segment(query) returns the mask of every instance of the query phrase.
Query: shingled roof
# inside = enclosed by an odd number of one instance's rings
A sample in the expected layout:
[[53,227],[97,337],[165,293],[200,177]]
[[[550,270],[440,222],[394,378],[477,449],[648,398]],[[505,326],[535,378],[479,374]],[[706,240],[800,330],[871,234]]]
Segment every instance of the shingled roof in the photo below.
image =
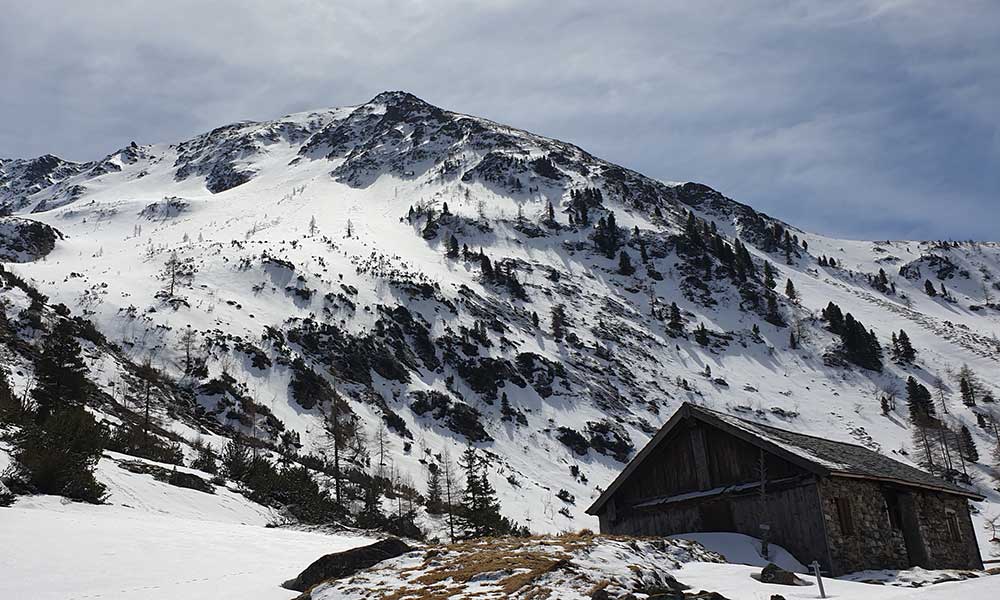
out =
[[598,514],[601,508],[679,422],[687,418],[693,418],[723,430],[822,477],[844,477],[877,480],[964,496],[981,501],[982,496],[916,468],[859,445],[835,441],[781,429],[688,403],[684,403],[588,510],[588,514]]

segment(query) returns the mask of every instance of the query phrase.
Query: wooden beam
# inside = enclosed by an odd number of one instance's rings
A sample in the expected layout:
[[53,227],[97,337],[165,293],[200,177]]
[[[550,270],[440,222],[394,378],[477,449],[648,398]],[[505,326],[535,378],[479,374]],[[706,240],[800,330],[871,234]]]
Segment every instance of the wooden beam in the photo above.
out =
[[698,485],[698,489],[704,491],[712,488],[711,476],[709,468],[707,449],[704,431],[702,426],[698,425],[689,429]]

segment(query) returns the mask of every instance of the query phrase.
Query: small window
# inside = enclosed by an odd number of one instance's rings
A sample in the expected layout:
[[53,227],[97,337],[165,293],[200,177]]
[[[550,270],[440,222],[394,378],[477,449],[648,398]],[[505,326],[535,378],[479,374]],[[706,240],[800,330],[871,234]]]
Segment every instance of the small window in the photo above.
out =
[[837,497],[835,500],[839,523],[841,531],[844,536],[852,536],[854,532],[853,516],[851,512],[851,508],[850,499],[846,497]]
[[961,532],[958,517],[953,511],[948,511],[946,514],[945,519],[947,526],[950,541],[956,542],[961,540]]
[[887,491],[883,493],[885,503],[884,508],[889,526],[893,529],[898,530],[902,530],[902,520],[898,497],[896,493]]

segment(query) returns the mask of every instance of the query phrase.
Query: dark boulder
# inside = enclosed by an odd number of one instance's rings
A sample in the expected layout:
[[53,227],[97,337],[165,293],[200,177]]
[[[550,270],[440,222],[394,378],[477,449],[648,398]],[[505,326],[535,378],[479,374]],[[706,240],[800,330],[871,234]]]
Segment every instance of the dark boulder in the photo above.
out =
[[796,576],[795,573],[783,569],[772,563],[770,563],[764,567],[759,575],[753,576],[763,583],[785,585],[809,585],[809,583]]
[[369,545],[351,549],[346,551],[325,555],[314,562],[295,578],[282,584],[284,588],[296,591],[303,592],[324,581],[347,577],[387,559],[394,558],[413,550],[410,546],[401,540],[394,538],[389,538]]

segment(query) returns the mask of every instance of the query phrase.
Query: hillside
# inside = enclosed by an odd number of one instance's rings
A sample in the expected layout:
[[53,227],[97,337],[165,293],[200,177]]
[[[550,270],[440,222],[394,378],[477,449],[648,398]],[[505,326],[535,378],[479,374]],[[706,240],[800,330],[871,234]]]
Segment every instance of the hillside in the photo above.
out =
[[[384,92],[363,105],[290,115],[271,121],[234,123],[177,144],[132,145],[92,163],[73,163],[50,156],[29,160],[0,160],[0,259],[5,261],[3,356],[16,392],[30,389],[40,333],[65,313],[94,323],[78,330],[95,390],[91,409],[113,424],[136,419],[140,408],[125,389],[145,359],[167,376],[153,391],[151,408],[160,435],[181,444],[188,459],[196,438],[218,447],[239,433],[277,450],[304,455],[324,450],[323,417],[338,394],[367,437],[369,461],[357,460],[358,468],[392,473],[423,491],[430,466],[474,443],[491,457],[490,476],[505,515],[539,533],[597,526],[583,510],[683,401],[693,401],[781,427],[861,444],[910,463],[917,459],[904,397],[909,375],[946,398],[938,413],[955,431],[965,424],[979,447],[980,462],[959,466],[988,497],[977,520],[1000,512],[992,452],[998,441],[989,421],[1000,384],[997,355],[1000,345],[1000,243],[838,240],[799,230],[697,183],[664,183],[595,157],[576,146],[430,105],[403,92]],[[858,365],[820,314],[832,301],[871,331],[883,349],[881,372]],[[917,353],[913,361],[893,361],[890,338],[904,329]],[[975,407],[960,401],[958,374],[964,364],[975,374]],[[882,396],[896,400],[883,415]]]

